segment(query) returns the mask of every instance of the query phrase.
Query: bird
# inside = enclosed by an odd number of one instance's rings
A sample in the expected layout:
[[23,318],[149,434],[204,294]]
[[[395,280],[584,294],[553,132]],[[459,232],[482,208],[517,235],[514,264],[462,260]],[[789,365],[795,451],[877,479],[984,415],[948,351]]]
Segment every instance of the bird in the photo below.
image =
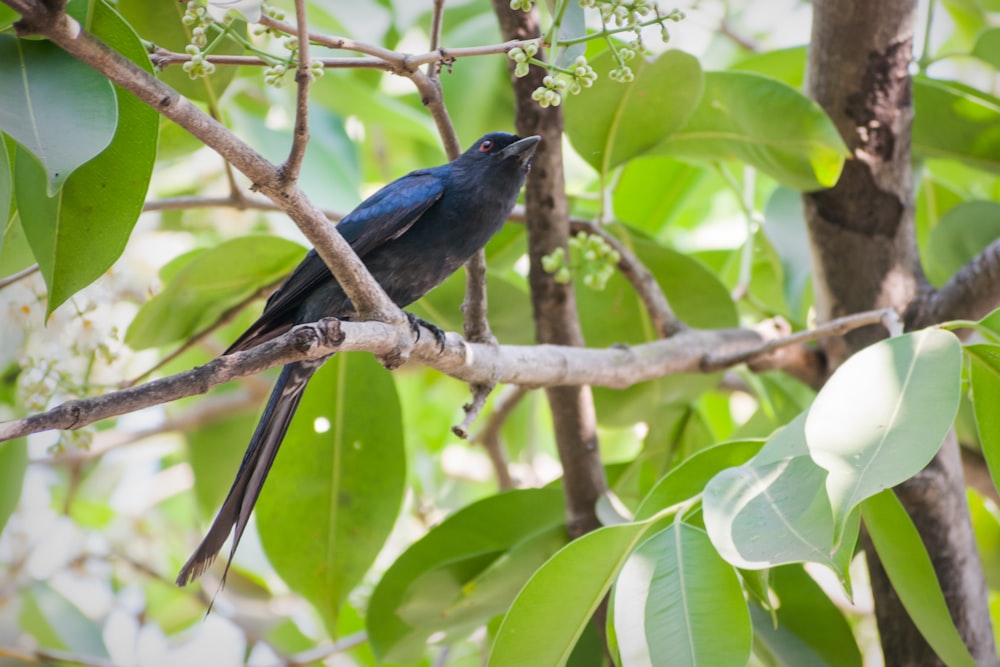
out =
[[[455,160],[436,167],[414,171],[384,186],[343,218],[336,227],[394,303],[403,309],[437,286],[482,249],[508,218],[528,173],[540,136],[521,137],[503,131],[485,134]],[[233,537],[223,577],[223,584],[260,492],[309,379],[330,356],[319,359],[297,361],[284,366],[249,443],[229,493],[201,543],[177,575],[176,583],[183,587],[201,575],[216,558],[231,531]],[[254,347],[279,336],[295,326],[329,317],[349,319],[357,314],[345,292],[315,250],[311,250],[267,301],[260,317],[222,354],[227,355]],[[444,337],[441,330],[407,313],[417,335],[421,324],[428,327],[443,347]]]

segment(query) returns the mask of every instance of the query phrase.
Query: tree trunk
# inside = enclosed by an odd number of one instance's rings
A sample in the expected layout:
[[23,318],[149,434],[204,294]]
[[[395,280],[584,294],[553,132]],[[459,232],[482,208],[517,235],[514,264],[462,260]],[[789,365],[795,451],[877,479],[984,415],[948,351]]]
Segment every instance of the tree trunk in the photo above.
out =
[[[814,281],[817,317],[821,321],[873,308],[892,307],[903,313],[929,289],[920,264],[914,233],[914,202],[910,153],[910,134],[913,111],[909,70],[917,0],[815,0],[808,70],[809,92],[833,119],[852,154],[836,187],[804,196],[804,204],[815,268]],[[988,612],[987,590],[969,519],[957,444],[952,433],[937,457],[924,471],[895,489],[924,539],[957,627],[979,665],[998,664]],[[869,561],[878,623],[887,665],[933,665],[942,664],[910,621],[869,543],[865,549]],[[829,343],[826,348],[832,369],[857,350],[887,335],[882,326],[857,330],[838,343]]]

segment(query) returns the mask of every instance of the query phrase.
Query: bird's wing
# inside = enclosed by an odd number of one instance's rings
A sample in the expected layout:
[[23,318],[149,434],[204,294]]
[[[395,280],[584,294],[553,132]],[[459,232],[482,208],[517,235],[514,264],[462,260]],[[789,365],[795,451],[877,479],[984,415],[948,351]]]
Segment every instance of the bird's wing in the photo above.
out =
[[[434,170],[424,170],[411,173],[389,184],[367,199],[339,222],[337,229],[361,259],[381,244],[397,238],[408,230],[443,194],[444,182]],[[259,319],[230,346],[226,353],[247,349],[284,333],[295,323],[295,316],[304,299],[323,282],[330,279],[330,272],[315,250],[310,250],[303,261],[297,266],[277,291],[269,298]]]

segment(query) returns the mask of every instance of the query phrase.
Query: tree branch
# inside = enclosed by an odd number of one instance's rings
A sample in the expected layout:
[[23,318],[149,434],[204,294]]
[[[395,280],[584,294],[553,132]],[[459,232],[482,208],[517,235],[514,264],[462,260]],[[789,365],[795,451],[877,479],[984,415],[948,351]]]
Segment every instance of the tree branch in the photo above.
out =
[[964,266],[939,290],[928,293],[915,301],[907,314],[908,328],[919,328],[944,321],[961,319],[979,320],[1000,305],[1000,239],[996,239]]
[[298,60],[295,77],[296,85],[296,111],[292,143],[288,157],[285,162],[279,169],[284,184],[289,185],[297,182],[309,139],[308,117],[309,111],[309,88],[312,78],[310,67],[308,28],[305,0],[295,0],[296,20],[298,24]]
[[[632,346],[620,346],[604,349],[551,345],[524,346],[471,344],[454,333],[448,333],[443,353],[429,331],[415,344],[411,359],[469,384],[492,382],[538,387],[559,387],[593,385],[620,388],[672,374],[718,372],[718,360],[747,350],[759,354],[785,346],[801,344],[806,338],[800,333],[778,341],[766,341],[758,331],[747,329],[717,330],[686,330],[668,339]],[[16,420],[0,422],[0,442],[51,429],[76,429],[93,422],[205,392],[218,384],[303,359],[318,359],[336,352],[367,351],[379,356],[391,353],[396,345],[396,327],[382,322],[352,322],[328,318],[316,323],[299,325],[282,336],[247,351],[219,357],[199,367],[133,387],[90,398],[69,401],[47,411]],[[842,324],[843,328],[862,326],[868,321],[862,317]],[[812,337],[828,334],[825,328]]]

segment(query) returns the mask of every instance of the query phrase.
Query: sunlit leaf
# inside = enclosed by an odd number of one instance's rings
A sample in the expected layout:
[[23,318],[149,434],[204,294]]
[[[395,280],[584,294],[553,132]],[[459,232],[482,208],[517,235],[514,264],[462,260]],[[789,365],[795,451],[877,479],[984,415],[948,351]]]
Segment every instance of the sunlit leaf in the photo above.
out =
[[736,571],[718,556],[704,532],[694,527],[681,523],[671,526],[647,539],[627,560],[615,585],[614,624],[623,667],[651,667],[655,665],[722,667],[743,667],[749,661],[752,636],[749,613]]
[[911,477],[924,468],[938,450],[957,413],[960,395],[961,347],[954,334],[936,329],[928,329],[881,341],[858,352],[839,367],[817,396],[806,419],[805,436],[813,460],[828,471],[826,486],[838,530],[850,512],[864,499]]
[[972,397],[977,429],[982,447],[982,451],[995,486],[1000,478],[1000,412],[996,409],[1000,402],[1000,346],[989,344],[973,344],[964,348],[969,357],[971,364]]

